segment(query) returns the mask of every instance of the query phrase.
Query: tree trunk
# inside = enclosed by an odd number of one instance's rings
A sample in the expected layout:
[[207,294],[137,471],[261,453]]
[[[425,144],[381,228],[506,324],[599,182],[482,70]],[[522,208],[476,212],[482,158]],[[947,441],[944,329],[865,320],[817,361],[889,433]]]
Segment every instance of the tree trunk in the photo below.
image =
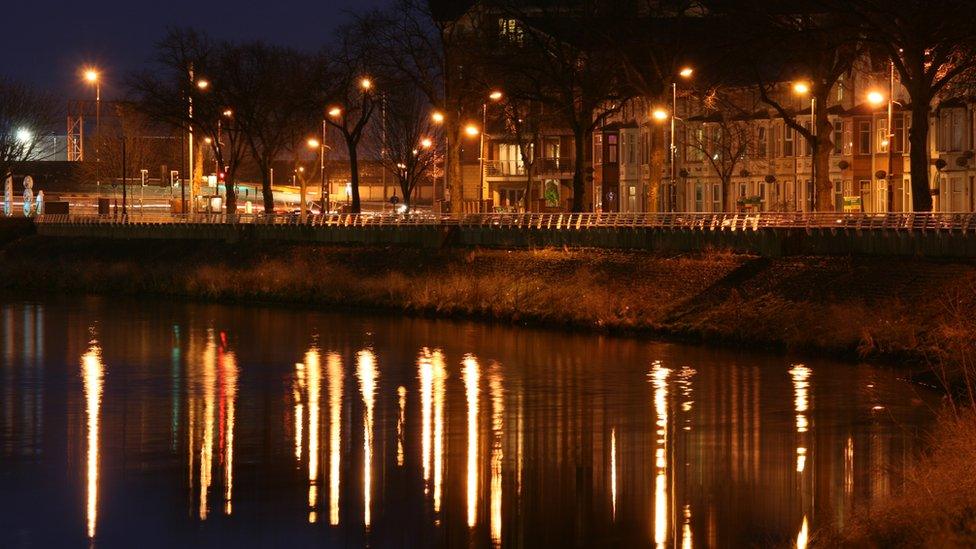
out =
[[665,138],[663,125],[656,125],[651,127],[650,133],[651,147],[649,163],[648,198],[646,209],[650,212],[657,212],[661,211],[661,199],[660,192],[664,175],[665,163]]
[[463,188],[461,158],[461,140],[458,122],[456,118],[448,120],[446,130],[448,137],[447,149],[446,153],[445,186],[443,199],[450,204],[451,211],[459,211],[453,204],[459,204],[463,196]]
[[350,168],[350,184],[352,196],[351,199],[351,212],[356,214],[361,213],[361,205],[359,185],[360,177],[358,167],[358,156],[357,143],[350,139],[347,139],[347,144]]
[[261,164],[262,176],[262,195],[265,215],[270,215],[274,214],[274,201],[271,181],[270,168],[269,164]]
[[589,141],[587,138],[592,134],[581,127],[574,130],[574,145],[575,155],[573,185],[572,212],[584,212],[585,178],[587,174],[586,150],[586,146]]
[[723,210],[727,213],[734,213],[737,209],[737,200],[735,196],[733,183],[731,173],[722,179]]
[[912,124],[909,136],[912,203],[914,212],[930,212],[933,206],[932,196],[929,189],[929,157],[928,142],[930,98],[926,97],[922,98],[912,95]]
[[524,209],[525,213],[529,213],[531,209],[532,173],[532,163],[526,163],[523,159],[523,165],[525,166],[526,176],[526,184],[524,198]]
[[226,212],[228,215],[235,215],[237,211],[237,194],[234,185],[234,176],[230,173],[226,173],[225,178]]

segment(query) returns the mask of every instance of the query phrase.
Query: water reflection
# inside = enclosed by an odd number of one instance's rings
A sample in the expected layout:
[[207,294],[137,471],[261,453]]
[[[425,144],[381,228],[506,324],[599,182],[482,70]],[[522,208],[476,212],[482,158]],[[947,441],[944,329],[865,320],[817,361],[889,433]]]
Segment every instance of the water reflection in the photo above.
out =
[[341,431],[342,397],[344,375],[342,362],[340,356],[336,353],[328,353],[327,360],[329,423],[329,524],[334,526],[339,524],[340,478],[341,450]]
[[[750,356],[641,342],[413,320],[338,317],[222,308],[46,308],[43,316],[20,304],[1,309],[2,473],[33,481],[0,487],[2,499],[15,502],[39,490],[53,506],[46,516],[26,507],[0,515],[0,546],[16,546],[4,532],[45,532],[51,520],[111,545],[113,532],[150,532],[159,544],[174,546],[217,544],[231,535],[237,546],[260,542],[249,534],[261,528],[289,544],[468,546],[694,546],[807,545],[812,530],[836,522],[898,484],[898,473],[915,455],[911,431],[928,420],[927,406],[893,376],[867,368],[827,363],[788,365],[778,356]],[[67,399],[51,398],[63,385],[65,363],[76,376],[79,357],[82,391]],[[67,461],[85,476],[62,483],[43,482]],[[54,531],[45,545],[71,545],[69,535]],[[111,383],[105,384],[105,363],[113,364]],[[76,522],[61,507],[71,507],[78,515]],[[97,341],[88,329],[98,325]]]
[[98,508],[99,464],[99,424],[103,383],[104,367],[101,356],[101,349],[97,341],[93,339],[90,343],[88,351],[81,357],[81,374],[85,399],[86,417],[87,421],[86,476],[87,481],[86,500],[87,534],[89,538],[95,538]]
[[489,369],[489,389],[492,406],[492,441],[490,461],[491,466],[490,489],[490,500],[491,522],[490,527],[492,544],[500,547],[502,539],[502,516],[503,482],[502,476],[504,455],[504,409],[503,378],[500,365],[496,363]]
[[668,384],[669,369],[662,366],[660,362],[655,362],[651,371],[656,430],[655,466],[656,468],[654,496],[654,543],[660,548],[664,547],[668,539],[669,516],[667,487],[668,483],[668,431],[669,427]]
[[227,349],[226,333],[220,332],[219,345],[216,332],[212,329],[206,329],[202,350],[196,351],[196,340],[191,341],[188,374],[191,380],[191,392],[188,398],[188,459],[190,487],[196,486],[197,496],[197,515],[200,520],[207,520],[211,509],[210,497],[214,482],[214,465],[215,453],[223,475],[217,477],[223,488],[222,492],[217,492],[223,513],[228,516],[232,513],[234,450],[234,434],[236,423],[236,412],[238,369],[236,355]]
[[473,356],[469,355],[464,358],[463,376],[467,405],[467,416],[468,422],[467,437],[468,441],[467,454],[467,523],[469,528],[473,528],[477,520],[477,510],[479,475],[478,427],[479,381],[480,374],[478,360]]
[[373,429],[374,419],[374,412],[377,371],[373,352],[369,349],[358,352],[357,357],[357,376],[365,409],[363,420],[363,488],[364,508],[363,521],[367,529],[371,526],[372,498]]

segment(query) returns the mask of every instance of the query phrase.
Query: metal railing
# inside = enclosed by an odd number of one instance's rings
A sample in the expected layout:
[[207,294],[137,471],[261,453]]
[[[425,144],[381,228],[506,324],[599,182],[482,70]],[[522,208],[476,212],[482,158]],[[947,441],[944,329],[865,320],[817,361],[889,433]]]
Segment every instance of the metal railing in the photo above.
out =
[[237,225],[244,224],[282,226],[336,227],[361,227],[454,226],[536,230],[585,230],[605,228],[644,228],[705,231],[757,231],[767,229],[940,231],[976,233],[976,213],[881,213],[877,214],[777,212],[747,213],[492,213],[438,214],[426,212],[402,214],[376,212],[359,214],[291,215],[240,214],[233,216],[218,214],[132,213],[128,215],[43,215],[35,219],[40,224],[81,225]]

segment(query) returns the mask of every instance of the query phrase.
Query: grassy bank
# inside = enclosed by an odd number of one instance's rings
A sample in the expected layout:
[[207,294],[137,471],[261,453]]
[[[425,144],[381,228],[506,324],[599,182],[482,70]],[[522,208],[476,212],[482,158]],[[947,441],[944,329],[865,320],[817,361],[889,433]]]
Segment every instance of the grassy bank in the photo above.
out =
[[973,464],[976,459],[976,415],[970,410],[959,415],[943,418],[932,438],[930,451],[918,464],[907,471],[903,492],[873,504],[871,510],[861,514],[842,532],[825,533],[818,541],[819,546],[915,548],[920,547],[976,547],[976,475],[973,471]]
[[388,248],[352,248],[254,243],[233,245],[210,242],[156,242],[62,239],[26,236],[0,249],[0,288],[32,292],[87,292],[138,295],[148,294],[228,301],[255,301],[379,308],[416,313],[547,324],[614,331],[646,331],[678,337],[865,356],[920,359],[936,355],[942,341],[947,303],[962,309],[975,305],[976,267],[968,264],[873,258],[761,258],[723,254],[668,257],[637,252],[540,250],[530,251]]

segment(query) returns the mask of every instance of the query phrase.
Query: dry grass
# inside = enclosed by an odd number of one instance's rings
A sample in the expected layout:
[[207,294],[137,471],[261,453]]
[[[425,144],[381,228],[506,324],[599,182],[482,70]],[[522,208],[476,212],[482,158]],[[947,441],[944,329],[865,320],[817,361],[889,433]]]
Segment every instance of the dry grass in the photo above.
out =
[[976,458],[976,413],[969,409],[958,416],[944,416],[933,436],[931,450],[918,464],[906,472],[905,489],[900,495],[875,504],[869,513],[858,516],[844,532],[827,534],[821,538],[821,545],[825,546],[914,548],[921,547],[976,547],[976,474],[972,468]]
[[[265,243],[240,244],[49,239],[35,236],[19,240],[0,251],[0,287],[33,291],[89,292],[138,295],[153,294],[227,301],[256,301],[380,308],[446,316],[469,316],[507,321],[558,324],[592,329],[653,331],[691,338],[870,356],[919,359],[935,356],[952,328],[937,297],[946,294],[965,275],[976,281],[976,270],[971,266],[891,260],[854,260],[850,258],[788,258],[772,260],[718,252],[677,256],[618,251],[547,249],[520,251],[444,249],[322,247]],[[964,317],[970,302],[960,300],[959,314]],[[956,294],[974,293],[970,287],[958,287]]]

